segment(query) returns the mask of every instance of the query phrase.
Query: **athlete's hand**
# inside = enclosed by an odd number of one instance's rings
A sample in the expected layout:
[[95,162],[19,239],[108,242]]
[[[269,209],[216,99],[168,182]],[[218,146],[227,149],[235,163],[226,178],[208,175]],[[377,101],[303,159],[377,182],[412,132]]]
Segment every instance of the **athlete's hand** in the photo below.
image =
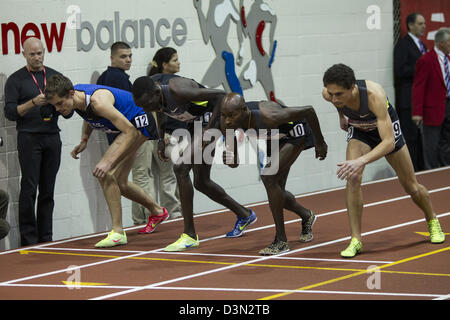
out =
[[365,166],[365,162],[360,158],[353,160],[348,160],[344,162],[338,163],[338,169],[336,173],[338,177],[338,178],[342,180],[351,178],[358,174],[359,170]]
[[348,120],[347,118],[343,116],[344,117],[340,117],[340,125],[341,129],[347,132],[348,130]]
[[71,154],[72,158],[77,159],[79,159],[78,154],[85,150],[87,145],[87,141],[81,141],[79,145],[78,145],[72,150]]
[[167,162],[171,159],[165,156],[165,151],[166,145],[167,143],[165,139],[163,140],[159,140],[158,143],[158,150],[157,148],[158,155],[161,161]]
[[324,141],[320,143],[316,143],[315,147],[315,151],[316,157],[317,158],[320,160],[324,160],[326,158],[328,146],[327,145],[325,142],[326,141]]
[[98,178],[103,178],[106,174],[111,168],[112,167],[112,163],[106,160],[101,160],[96,166],[93,171],[93,175]]
[[222,157],[223,163],[227,165],[232,168],[235,168],[239,166],[238,162],[235,163],[235,156],[234,152],[228,150],[224,150],[223,153]]

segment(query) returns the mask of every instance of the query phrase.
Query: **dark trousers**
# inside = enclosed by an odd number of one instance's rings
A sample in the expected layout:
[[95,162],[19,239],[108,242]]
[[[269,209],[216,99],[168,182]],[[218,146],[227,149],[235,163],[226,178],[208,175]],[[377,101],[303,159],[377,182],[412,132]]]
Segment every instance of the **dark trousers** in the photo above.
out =
[[450,165],[450,99],[447,99],[446,104],[446,115],[444,121],[441,126],[423,126],[424,144],[424,151],[425,165],[426,169],[431,169]]
[[109,145],[111,145],[119,134],[120,133],[106,133],[107,140]]
[[416,124],[412,120],[412,112],[411,108],[403,108],[401,109],[397,109],[397,114],[398,112],[400,122],[400,126],[408,148],[415,171],[420,171],[424,169],[424,163],[422,147],[423,147],[421,142],[419,129]]
[[7,193],[3,190],[0,189],[0,239],[2,239],[6,236],[7,236],[10,230],[10,226],[8,222],[6,220],[9,198],[8,193]]
[[[22,177],[19,199],[19,226],[22,246],[30,245],[38,243],[52,241],[52,234],[54,199],[54,192],[56,176],[59,169],[61,158],[61,142],[59,133],[53,134],[31,133],[19,132],[17,142],[18,154]],[[35,215],[35,206],[37,190],[39,190],[39,195],[37,201],[37,209]]]

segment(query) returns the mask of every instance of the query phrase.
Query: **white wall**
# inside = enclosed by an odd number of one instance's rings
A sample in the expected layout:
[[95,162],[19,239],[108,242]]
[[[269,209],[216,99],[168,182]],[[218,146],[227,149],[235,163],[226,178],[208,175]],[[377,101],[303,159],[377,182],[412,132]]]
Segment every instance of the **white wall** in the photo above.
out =
[[[278,19],[275,37],[278,42],[277,54],[272,69],[277,97],[289,106],[314,105],[330,150],[327,159],[321,162],[314,158],[314,150],[305,151],[292,167],[286,188],[296,194],[342,186],[342,182],[335,177],[336,163],[345,159],[346,133],[339,129],[338,116],[332,105],[326,103],[321,97],[323,71],[333,64],[341,62],[350,65],[355,71],[357,78],[371,79],[382,84],[391,100],[394,102],[392,72],[393,31],[392,0],[348,0],[344,1],[326,0],[268,0]],[[177,47],[172,40],[169,44],[177,49],[182,64],[180,74],[200,81],[215,56],[211,43],[205,44],[202,38],[197,15],[191,0],[164,0],[156,1],[140,0],[125,2],[117,0],[101,1],[61,1],[51,0],[31,1],[3,0],[0,4],[0,23],[15,22],[21,30],[26,23],[31,22],[39,26],[44,23],[56,22],[58,26],[70,17],[66,10],[69,5],[76,4],[81,10],[81,21],[88,21],[95,27],[102,20],[114,20],[114,11],[119,11],[121,24],[127,19],[136,20],[150,18],[155,24],[161,18],[165,18],[171,23],[177,18],[183,18],[187,25],[187,39],[183,46]],[[91,173],[93,168],[105,150],[107,145],[103,134],[96,134],[89,142],[88,147],[79,160],[73,160],[68,154],[79,141],[82,122],[78,115],[68,120],[61,118],[59,123],[63,142],[62,161],[56,183],[54,219],[54,240],[108,230],[110,226],[109,214],[101,189]],[[11,199],[8,216],[12,228],[9,236],[0,242],[0,250],[19,247],[18,216],[18,198],[20,182],[20,171],[17,155],[15,123],[4,119],[4,101],[3,88],[7,77],[26,63],[22,55],[14,53],[13,36],[9,32],[8,37],[9,53],[0,57],[0,134],[6,142],[0,150],[0,188],[7,189]],[[62,50],[57,52],[56,48],[46,53],[45,64],[67,75],[75,83],[89,83],[109,65],[109,50],[103,51],[95,44],[90,52],[77,51],[76,31],[66,28]],[[222,165],[214,165],[211,177],[226,189],[228,193],[238,201],[245,204],[266,200],[265,190],[258,179],[256,165],[244,165],[237,169],[231,169]],[[151,47],[148,38],[144,48],[133,48],[133,64],[129,73],[132,81],[145,73],[149,61],[159,46]],[[383,158],[366,168],[364,181],[392,176],[393,172]],[[196,213],[221,208],[215,203],[196,191],[194,207]],[[266,100],[261,84],[257,83],[254,88],[245,91],[246,100]],[[380,9],[379,29],[369,29],[366,21],[373,22],[373,11],[366,12],[371,4]],[[123,198],[124,226],[132,226],[130,201]],[[233,26],[229,35],[233,50],[237,50],[237,38]],[[243,66],[251,55],[247,43]],[[206,13],[209,3],[203,0],[202,11]],[[253,1],[244,0],[244,5],[249,9]],[[267,43],[268,32],[264,32],[263,43]],[[169,32],[163,29],[163,37],[170,36]],[[107,36],[104,29],[102,34],[104,42]],[[239,1],[233,0],[237,7]]]

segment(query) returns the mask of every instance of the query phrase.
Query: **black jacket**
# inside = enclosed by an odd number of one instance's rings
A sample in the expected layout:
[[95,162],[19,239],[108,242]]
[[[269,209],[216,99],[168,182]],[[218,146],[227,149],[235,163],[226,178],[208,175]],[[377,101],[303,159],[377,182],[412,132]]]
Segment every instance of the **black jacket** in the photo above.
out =
[[411,90],[414,79],[415,65],[417,60],[423,55],[412,38],[408,34],[399,40],[394,50],[394,71],[396,95],[396,108],[411,108]]
[[[41,133],[58,133],[60,130],[57,123],[59,114],[52,105],[48,104],[40,107],[33,107],[29,112],[22,116],[18,115],[17,107],[22,104],[30,100],[40,94],[39,89],[44,93],[44,75],[43,71],[33,73],[40,88],[38,88],[32,77],[25,66],[11,75],[7,80],[5,86],[5,105],[4,109],[6,118],[12,121],[16,121],[16,128],[18,132]],[[53,69],[45,66],[47,82],[52,75],[60,73]]]

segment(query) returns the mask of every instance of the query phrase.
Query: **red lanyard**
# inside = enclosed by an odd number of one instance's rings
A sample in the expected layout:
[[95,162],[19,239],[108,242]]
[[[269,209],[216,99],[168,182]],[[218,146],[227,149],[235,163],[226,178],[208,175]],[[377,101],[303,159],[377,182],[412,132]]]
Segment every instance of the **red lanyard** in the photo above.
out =
[[[43,94],[43,93],[34,75],[27,66],[27,69],[35,83],[38,88],[40,93]],[[44,82],[44,91],[46,87],[46,71],[44,66],[43,65]]]

